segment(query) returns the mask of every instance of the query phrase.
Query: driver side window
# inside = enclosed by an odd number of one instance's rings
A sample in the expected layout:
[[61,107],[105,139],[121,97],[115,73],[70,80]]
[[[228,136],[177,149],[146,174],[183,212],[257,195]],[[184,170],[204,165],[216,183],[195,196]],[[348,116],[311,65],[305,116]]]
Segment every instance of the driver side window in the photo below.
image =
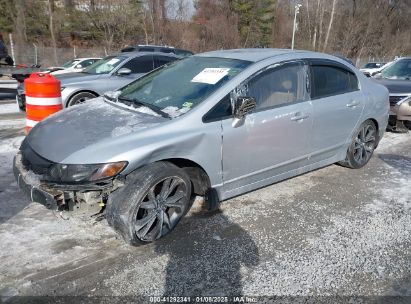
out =
[[266,70],[252,78],[248,83],[248,91],[247,96],[254,97],[257,103],[257,110],[267,109],[283,105],[307,100],[306,85],[306,66],[301,63],[286,63],[286,64]]

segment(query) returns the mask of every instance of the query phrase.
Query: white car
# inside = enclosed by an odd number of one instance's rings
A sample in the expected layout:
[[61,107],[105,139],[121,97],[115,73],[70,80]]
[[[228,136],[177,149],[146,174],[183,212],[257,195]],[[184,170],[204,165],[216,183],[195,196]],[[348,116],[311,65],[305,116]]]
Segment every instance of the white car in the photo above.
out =
[[370,62],[366,64],[365,64],[363,68],[360,69],[360,71],[364,73],[367,77],[371,77],[373,74],[377,72],[381,69],[387,64],[383,62]]
[[51,70],[50,74],[55,75],[63,74],[67,73],[80,72],[85,68],[89,66],[97,61],[101,59],[101,58],[94,57],[92,58],[77,58],[67,62],[60,67],[50,67],[49,70]]

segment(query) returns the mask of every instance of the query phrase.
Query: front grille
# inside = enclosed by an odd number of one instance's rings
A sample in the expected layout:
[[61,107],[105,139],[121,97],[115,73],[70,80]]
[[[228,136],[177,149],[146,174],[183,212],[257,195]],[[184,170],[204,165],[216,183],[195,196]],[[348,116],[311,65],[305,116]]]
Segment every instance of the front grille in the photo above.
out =
[[389,96],[389,98],[390,106],[394,106],[401,100],[407,97],[407,95],[403,96]]
[[26,140],[24,140],[20,148],[22,157],[22,163],[26,170],[30,170],[34,172],[35,174],[42,175],[47,174],[49,170],[54,163],[48,160],[43,158],[36,153],[29,145]]

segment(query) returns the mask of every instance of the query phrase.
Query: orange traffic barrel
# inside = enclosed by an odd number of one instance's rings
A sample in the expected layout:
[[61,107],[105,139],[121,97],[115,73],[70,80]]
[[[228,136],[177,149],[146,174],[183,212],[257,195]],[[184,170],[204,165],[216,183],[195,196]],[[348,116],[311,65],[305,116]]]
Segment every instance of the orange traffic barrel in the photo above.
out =
[[51,75],[43,73],[32,73],[29,78],[25,79],[26,107],[26,134],[39,122],[55,112],[62,110],[61,87],[60,81]]

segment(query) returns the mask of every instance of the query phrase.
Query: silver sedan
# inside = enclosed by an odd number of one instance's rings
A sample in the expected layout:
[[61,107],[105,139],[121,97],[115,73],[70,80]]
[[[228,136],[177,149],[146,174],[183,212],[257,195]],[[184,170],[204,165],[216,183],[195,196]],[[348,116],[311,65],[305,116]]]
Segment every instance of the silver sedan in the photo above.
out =
[[[157,52],[131,52],[127,53],[123,53],[108,56],[100,60],[89,66],[82,71],[55,75],[61,82],[61,91],[63,107],[67,107],[75,105],[104,94],[106,91],[115,90],[142,76],[156,68],[181,58],[182,57],[172,54],[168,54]],[[17,89],[17,101],[21,109],[25,109],[25,92],[24,83],[20,83]]]
[[131,244],[153,241],[169,233],[191,207],[194,195],[204,196],[209,210],[216,210],[222,201],[300,174],[335,163],[351,168],[360,168],[368,162],[383,135],[387,124],[389,108],[388,93],[386,88],[369,80],[358,70],[339,58],[319,53],[271,49],[244,49],[211,52],[195,55],[152,72],[129,84],[120,90],[75,107],[69,108],[45,120],[34,127],[23,143],[14,161],[14,171],[20,187],[26,190],[34,201],[42,202],[47,207],[74,214],[104,215],[110,224]]

